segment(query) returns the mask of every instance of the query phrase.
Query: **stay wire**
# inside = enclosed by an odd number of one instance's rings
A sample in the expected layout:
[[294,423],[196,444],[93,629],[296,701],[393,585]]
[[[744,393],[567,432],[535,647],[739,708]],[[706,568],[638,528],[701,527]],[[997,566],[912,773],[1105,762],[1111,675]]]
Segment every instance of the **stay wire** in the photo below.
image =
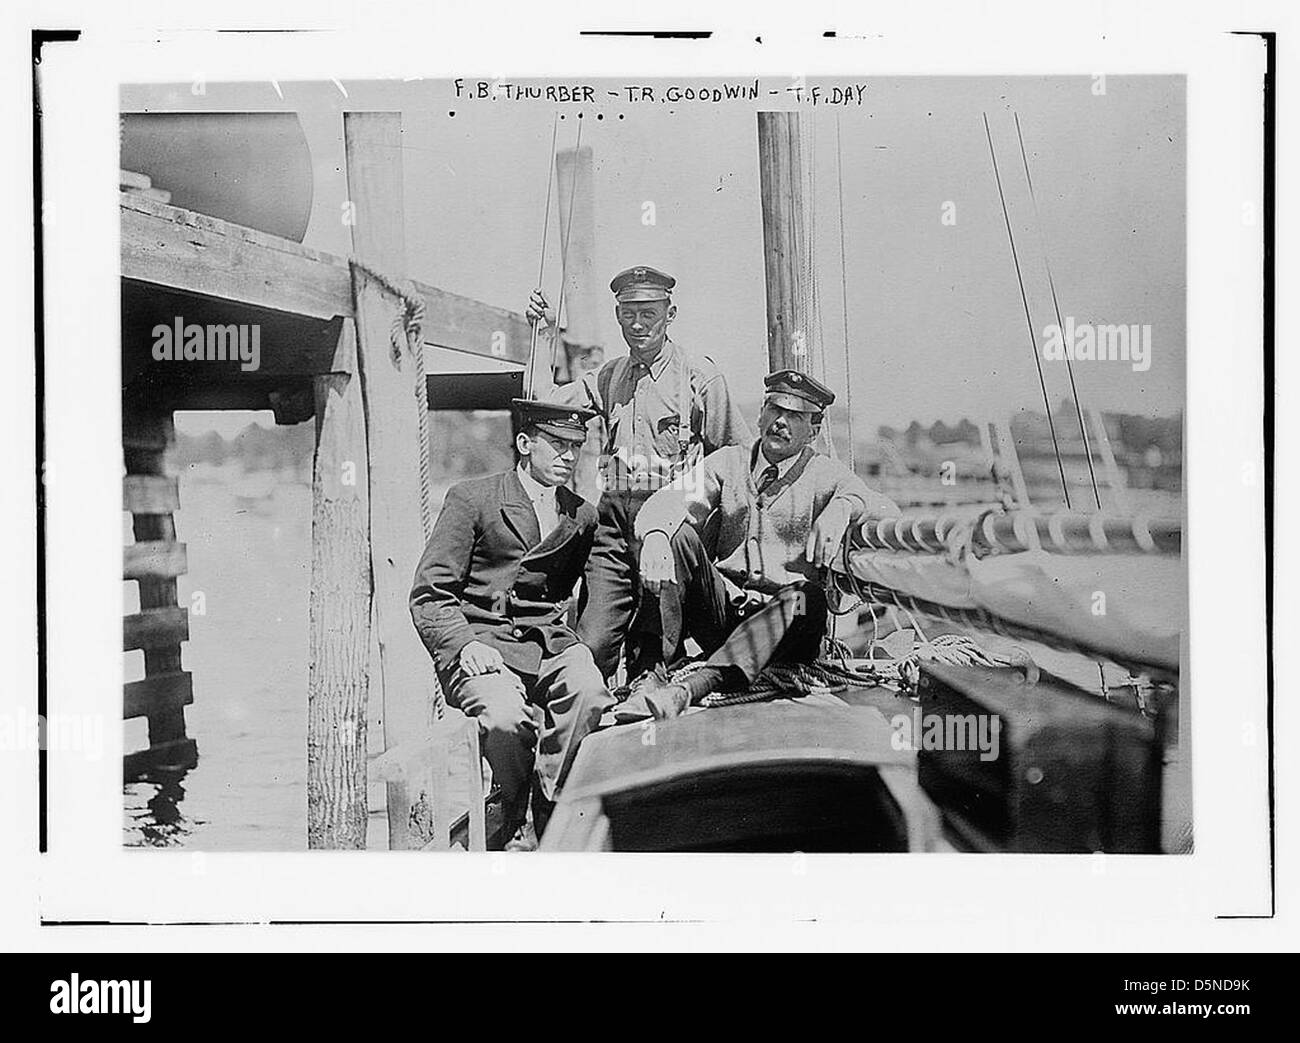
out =
[[[1037,205],[1018,113],[1014,112],[1014,116],[1020,150],[1033,210],[1057,323],[1057,328],[1064,338],[1064,328],[1046,244],[1046,239],[1042,221]],[[1070,351],[1067,346],[1065,357],[1073,399],[1084,445],[1085,455],[1097,510],[1102,508],[1098,483],[1093,461],[1090,439],[1081,406],[1074,375]]]
[[[539,256],[538,275],[536,285],[540,290],[543,283],[553,183],[556,159],[555,147],[557,138],[559,115],[558,111],[554,114],[552,137],[548,160],[548,176],[544,219]],[[537,343],[543,317],[532,325],[528,369],[527,398],[533,399]]]
[[835,121],[836,129],[836,170],[837,176],[840,272],[842,303],[842,318],[845,376],[844,392],[847,421],[847,461],[850,471],[855,471],[854,417],[852,403],[852,375],[848,309],[846,251],[845,241],[841,125],[840,116],[837,112]]
[[1065,477],[1061,453],[1050,406],[1042,365],[1034,335],[1033,325],[1006,202],[986,112],[983,117],[998,192],[1018,282],[1032,352],[1036,367],[1067,509],[1072,509],[1068,487]]
[[579,177],[578,165],[580,156],[583,122],[579,118],[575,145],[566,226],[561,249],[561,283],[556,312],[556,330],[552,342],[550,365],[553,375],[561,336],[560,327],[567,286],[567,265],[571,231],[574,214],[574,205]]

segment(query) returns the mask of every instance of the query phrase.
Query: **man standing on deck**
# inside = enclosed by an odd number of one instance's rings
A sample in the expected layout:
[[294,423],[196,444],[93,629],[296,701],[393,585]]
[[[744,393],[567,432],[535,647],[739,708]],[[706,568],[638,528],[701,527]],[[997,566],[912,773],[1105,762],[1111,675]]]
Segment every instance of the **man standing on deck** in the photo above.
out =
[[[639,543],[634,526],[639,509],[654,492],[680,478],[698,459],[727,445],[747,444],[752,437],[749,426],[733,401],[725,379],[711,358],[691,355],[667,337],[667,328],[677,315],[671,296],[676,279],[650,266],[637,266],[618,273],[609,284],[616,300],[615,314],[630,354],[607,361],[596,373],[556,391],[559,399],[588,406],[603,418],[605,431],[601,463],[602,493],[598,509],[599,523],[587,571],[578,632],[605,678],[616,671],[639,595],[638,570]],[[552,322],[544,295],[535,290],[526,312],[530,322]]]
[[820,572],[831,564],[851,524],[898,513],[894,502],[872,490],[844,465],[811,449],[835,394],[811,376],[791,369],[769,374],[757,441],[745,446],[728,446],[706,456],[697,466],[697,477],[682,488],[663,488],[645,503],[636,519],[643,598],[635,622],[633,643],[669,664],[681,657],[684,638],[693,637],[708,658],[704,667],[673,686],[646,674],[629,701],[656,717],[675,716],[709,692],[751,683],[772,660],[810,662],[818,657],[828,612]]
[[553,403],[515,400],[517,466],[510,471],[464,481],[451,487],[416,572],[410,602],[414,624],[432,658],[448,704],[479,720],[483,751],[502,794],[508,837],[524,823],[531,778],[535,770],[534,826],[539,837],[580,742],[614,701],[587,648],[565,621],[575,587],[584,570],[596,529],[596,509],[566,487],[594,412]]

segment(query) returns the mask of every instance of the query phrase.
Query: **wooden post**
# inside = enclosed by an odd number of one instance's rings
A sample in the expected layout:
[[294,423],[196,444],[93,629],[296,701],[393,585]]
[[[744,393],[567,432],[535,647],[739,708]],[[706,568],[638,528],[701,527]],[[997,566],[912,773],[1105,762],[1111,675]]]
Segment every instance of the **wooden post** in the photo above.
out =
[[759,165],[764,247],[769,366],[771,370],[790,368],[807,369],[810,341],[807,317],[804,313],[804,270],[807,242],[804,221],[798,112],[758,112]]
[[367,786],[367,706],[370,660],[371,583],[369,549],[369,474],[365,425],[353,320],[343,320],[335,362],[336,373],[314,377],[316,440],[313,468],[312,571],[311,578],[307,761],[309,848],[365,848],[368,817]]
[[998,440],[1000,456],[1005,460],[1010,469],[1017,505],[1022,508],[1030,507],[1031,503],[1012,432],[1009,420],[1003,418],[995,422],[995,431]]
[[1117,513],[1126,513],[1128,509],[1127,495],[1123,477],[1120,473],[1103,416],[1095,406],[1089,406],[1086,411],[1086,418],[1091,420],[1096,443],[1101,453],[1111,489],[1112,507]]
[[[420,411],[427,410],[426,390],[418,379],[414,355],[407,342],[394,349],[389,335],[401,302],[355,264],[352,271],[361,387],[365,411],[369,467],[370,541],[374,613],[379,661],[370,678],[382,694],[385,749],[428,731],[433,722],[435,684],[431,662],[412,624],[408,603],[416,564],[424,544],[420,510]],[[344,113],[344,133],[348,189],[355,216],[351,231],[355,258],[390,281],[403,279],[406,265],[401,150],[401,118],[399,113]],[[407,811],[410,802],[401,783],[392,783],[388,791],[389,847],[402,850],[409,846]]]
[[592,150],[588,145],[578,149],[561,150],[556,157],[559,210],[559,232],[565,277],[565,341],[582,351],[599,344],[598,296],[594,268],[595,235]]
[[[578,381],[600,366],[605,359],[599,333],[599,308],[603,302],[612,307],[612,298],[599,292],[594,267],[595,239],[593,163],[591,147],[559,151],[556,158],[560,238],[565,276],[564,301],[567,322],[561,340],[563,351],[557,352],[555,380]],[[599,499],[599,461],[602,445],[600,419],[589,424],[589,433],[576,466],[572,484],[575,491],[593,503]]]

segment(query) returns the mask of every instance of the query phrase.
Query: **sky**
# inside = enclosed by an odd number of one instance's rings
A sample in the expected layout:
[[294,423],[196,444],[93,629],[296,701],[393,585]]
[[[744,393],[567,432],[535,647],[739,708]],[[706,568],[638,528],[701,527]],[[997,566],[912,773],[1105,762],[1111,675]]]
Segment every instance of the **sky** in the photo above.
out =
[[[826,380],[837,393],[850,389],[856,425],[991,419],[1043,405],[1035,359],[1054,314],[1046,267],[1049,263],[1062,314],[1080,323],[1151,326],[1151,366],[1141,373],[1124,361],[1076,361],[1073,374],[1083,403],[1105,410],[1169,416],[1183,408],[1185,389],[1185,82],[1182,77],[1109,77],[1101,85],[1091,77],[810,79],[826,93],[836,84],[862,85],[861,104],[802,106],[801,134],[813,168],[812,222]],[[402,111],[408,274],[434,286],[521,312],[537,278],[554,126],[559,149],[573,146],[582,112],[582,144],[593,148],[597,285],[635,263],[658,266],[678,278],[673,339],[713,359],[745,398],[757,397],[766,365],[763,254],[755,110],[790,106],[789,101],[631,104],[603,93],[623,83],[594,80],[598,105],[558,106],[544,102],[457,100],[451,81],[346,84],[347,99],[334,84],[279,83],[282,101],[270,84],[207,84],[204,96],[168,84],[123,88],[123,111],[197,109],[298,111],[315,168],[307,245],[346,255],[350,232],[339,217],[346,193],[340,113],[348,108]],[[1033,324],[1031,343],[985,133],[987,112]],[[552,201],[543,284],[553,302],[558,295],[560,227]],[[1042,363],[1051,403],[1070,393],[1064,362]],[[609,356],[623,350],[610,299],[600,327]],[[1031,198],[1015,133],[1019,114],[1035,193]]]

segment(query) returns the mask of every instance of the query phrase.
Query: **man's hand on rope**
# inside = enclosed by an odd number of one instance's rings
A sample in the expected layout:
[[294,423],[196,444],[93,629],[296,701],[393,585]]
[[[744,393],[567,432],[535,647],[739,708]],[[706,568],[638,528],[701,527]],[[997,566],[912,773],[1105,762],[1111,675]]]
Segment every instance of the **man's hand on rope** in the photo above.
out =
[[461,650],[459,657],[460,668],[470,676],[479,676],[484,674],[503,671],[505,667],[502,655],[496,648],[479,641],[469,641]]
[[530,325],[535,325],[540,321],[546,326],[555,326],[554,316],[544,295],[540,289],[535,289],[530,297],[526,311],[526,317]]
[[642,543],[640,562],[641,584],[651,594],[657,595],[665,583],[672,583],[676,581],[675,565],[670,542],[667,534],[661,531],[654,531],[647,534]]
[[825,568],[831,565],[840,547],[851,520],[851,507],[844,499],[832,499],[815,521],[807,539],[805,547],[805,557],[816,568]]

